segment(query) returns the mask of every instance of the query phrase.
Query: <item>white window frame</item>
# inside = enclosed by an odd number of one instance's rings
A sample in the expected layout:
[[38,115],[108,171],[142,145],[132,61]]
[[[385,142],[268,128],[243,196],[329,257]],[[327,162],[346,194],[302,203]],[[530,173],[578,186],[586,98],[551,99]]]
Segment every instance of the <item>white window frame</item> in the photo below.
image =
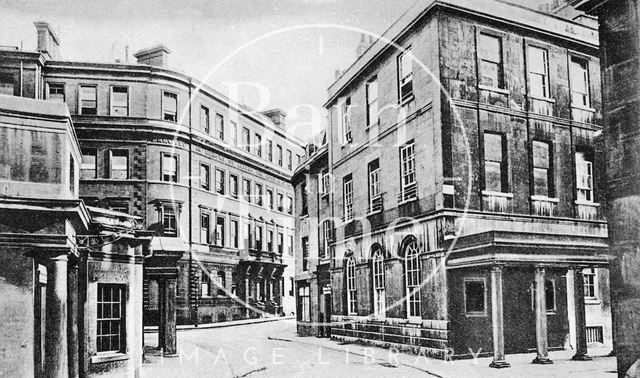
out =
[[357,294],[356,279],[355,258],[352,256],[347,259],[346,266],[346,280],[347,302],[347,314],[350,316],[357,316]]
[[[598,292],[598,273],[596,268],[585,268],[582,272],[583,278],[584,284],[583,282],[584,288],[584,296],[585,300],[589,300],[593,301],[599,299]],[[590,291],[588,287],[592,287],[593,295],[588,295],[590,294],[586,291]]]
[[310,286],[307,285],[299,287],[299,295],[301,306],[301,315],[300,320],[306,322],[310,322]]
[[[129,93],[130,91],[128,86],[120,85],[114,85],[110,87],[110,116],[129,116],[130,98]],[[116,106],[114,98],[114,91],[116,88],[121,89],[126,89],[126,106]],[[121,109],[125,108],[124,114],[117,114],[116,109]]]
[[[503,52],[503,44],[502,37],[490,33],[480,32],[478,35],[478,46],[477,50],[479,63],[479,84],[488,87],[493,88],[504,89],[503,57],[502,50]],[[490,56],[486,56],[481,52],[486,51],[482,46],[483,38],[497,41],[498,45],[498,61],[493,60]],[[497,75],[497,81],[496,85],[489,85],[483,81],[483,63],[492,65],[496,67]]]
[[[98,113],[98,89],[97,85],[87,84],[80,84],[78,90],[78,114],[82,114],[97,115]],[[94,114],[88,113],[84,113],[83,110],[83,101],[94,101],[95,103],[93,110],[94,109],[95,109],[95,113]],[[95,100],[85,100],[83,97],[83,93],[82,95],[83,88],[90,88],[94,90],[95,96]],[[86,108],[90,109],[89,107]]]
[[[413,98],[414,94],[413,89],[413,70],[412,47],[408,45],[397,58],[398,66],[398,87],[399,103],[404,103],[409,101]],[[411,85],[411,90],[404,94],[403,93],[403,88],[410,85]]]
[[[528,45],[529,71],[529,84],[530,86],[529,93],[533,98],[550,99],[551,97],[550,90],[549,67],[549,59],[548,50],[545,48],[533,45]],[[533,63],[532,50],[538,50],[542,52],[542,57],[543,61],[539,63],[541,63],[544,72],[539,72],[533,71]],[[532,76],[537,76],[541,77],[542,88],[540,88],[542,94],[534,94],[533,87],[533,83]]]
[[[167,91],[163,91],[162,94],[162,105],[161,103],[162,120],[170,122],[178,122],[178,98],[177,93]],[[166,101],[168,97],[175,98],[176,109],[172,113],[166,106]],[[166,116],[172,117],[175,119],[166,119]]]
[[225,140],[225,127],[224,116],[218,113],[216,113],[215,122],[215,137],[220,140],[223,141]]
[[405,288],[406,297],[407,319],[421,319],[421,305],[420,294],[421,278],[420,255],[417,241],[415,239],[408,242],[404,247]]
[[379,91],[378,93],[379,88],[378,84],[377,77],[372,77],[366,84],[366,90],[367,112],[367,122],[369,127],[378,124],[379,120],[379,108],[378,103]]
[[346,223],[354,219],[354,208],[353,199],[354,201],[353,192],[353,179],[350,175],[349,178],[344,180],[343,184],[344,198],[344,217]]
[[575,155],[576,173],[576,178],[577,200],[581,202],[594,203],[593,170],[593,162],[587,159],[584,151],[576,151]]
[[[201,212],[200,217],[200,243],[203,244],[211,244],[211,234],[210,230],[211,224],[211,216],[209,213],[205,212]],[[206,227],[203,223],[204,218],[205,220],[206,218],[207,222]]]
[[342,103],[341,111],[342,117],[341,116],[342,121],[343,141],[343,145],[345,145],[353,142],[353,138],[351,124],[351,101],[350,97],[346,97]]
[[[575,56],[570,56],[570,75],[571,97],[571,103],[573,107],[586,108],[591,108],[589,70],[589,60]],[[582,97],[580,103],[574,100],[575,98],[574,93]],[[580,78],[582,80],[583,88],[577,88]],[[583,67],[581,63],[585,63]]]
[[203,133],[208,134],[210,133],[210,112],[209,108],[203,105],[201,105],[200,112],[200,128]]
[[401,170],[400,174],[401,180],[401,202],[408,201],[417,198],[416,177],[415,143],[412,141],[400,148],[400,156],[401,162],[400,166]]
[[330,194],[331,190],[331,182],[330,178],[331,178],[329,171],[327,171],[322,173],[322,179],[321,177],[322,187],[322,195],[325,196]]
[[324,256],[328,256],[329,249],[329,245],[331,241],[332,237],[332,228],[331,221],[328,219],[323,222],[323,226],[324,248]]
[[369,205],[370,213],[374,213],[374,203],[380,200],[381,195],[380,178],[380,170],[379,159],[377,165],[378,163],[377,169],[369,170],[368,176],[369,174]]
[[[129,179],[129,151],[122,149],[115,149],[109,151],[109,178],[112,179],[124,180]],[[115,170],[114,167],[114,157],[124,157],[126,162],[126,170],[121,169]],[[125,178],[114,178],[114,171],[121,172],[125,171]]]
[[383,318],[386,316],[386,305],[385,284],[384,261],[384,255],[381,248],[378,247],[374,252],[372,258],[372,283],[374,303],[374,315]]
[[[211,169],[209,165],[205,163],[201,163],[200,166],[200,189],[208,191],[212,190],[211,189]],[[164,172],[163,175],[164,177]]]
[[[180,181],[179,172],[180,171],[179,166],[179,156],[175,154],[163,152],[161,156],[161,181],[166,182],[178,183]],[[170,169],[170,164],[168,168],[167,160],[175,163],[175,179],[172,179],[172,172]],[[169,179],[164,179],[166,175]]]

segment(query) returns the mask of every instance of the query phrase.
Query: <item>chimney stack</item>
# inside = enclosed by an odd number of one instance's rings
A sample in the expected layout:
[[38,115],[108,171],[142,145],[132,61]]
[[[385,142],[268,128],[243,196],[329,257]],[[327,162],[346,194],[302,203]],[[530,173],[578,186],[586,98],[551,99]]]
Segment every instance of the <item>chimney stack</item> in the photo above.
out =
[[269,110],[262,112],[262,114],[271,119],[272,122],[279,128],[284,130],[285,128],[285,123],[286,113],[280,109],[271,109],[273,110]]
[[360,42],[356,50],[357,57],[359,57],[363,55],[366,51],[373,43],[373,36],[371,36],[367,37],[364,33],[362,33]]
[[168,67],[168,55],[172,52],[168,48],[161,44],[147,49],[140,50],[133,55],[137,59],[137,63],[160,67]]
[[59,40],[56,34],[49,24],[48,22],[38,21],[34,22],[37,32],[37,51],[48,54],[50,59],[59,59]]

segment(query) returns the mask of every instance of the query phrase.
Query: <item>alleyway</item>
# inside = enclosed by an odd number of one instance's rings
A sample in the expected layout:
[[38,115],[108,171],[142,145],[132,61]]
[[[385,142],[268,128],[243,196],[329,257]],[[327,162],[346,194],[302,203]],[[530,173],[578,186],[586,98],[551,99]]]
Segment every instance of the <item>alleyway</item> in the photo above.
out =
[[[531,365],[534,354],[510,355],[506,357],[513,367],[509,369],[497,370],[488,368],[491,358],[450,362],[428,359],[406,354],[393,355],[386,349],[365,347],[358,345],[341,344],[329,340],[312,337],[300,337],[295,334],[295,320],[286,320],[274,322],[221,328],[184,330],[178,333],[179,356],[174,358],[163,358],[151,355],[143,366],[141,376],[150,378],[171,377],[342,377],[404,377],[423,376],[446,377],[535,377],[539,376],[614,377],[615,359],[610,357],[598,357],[589,362],[571,362],[572,351],[553,352],[549,355],[555,363],[547,366]],[[156,345],[156,333],[147,333],[144,340],[147,346]],[[601,354],[607,351],[592,350],[592,354]]]

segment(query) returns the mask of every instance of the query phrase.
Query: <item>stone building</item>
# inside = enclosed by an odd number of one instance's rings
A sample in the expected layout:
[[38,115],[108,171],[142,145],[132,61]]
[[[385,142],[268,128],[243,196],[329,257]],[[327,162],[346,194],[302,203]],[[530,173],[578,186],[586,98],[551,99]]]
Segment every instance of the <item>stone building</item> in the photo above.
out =
[[[334,230],[330,230],[331,338],[390,346],[432,356],[470,357],[472,353],[494,354],[493,367],[506,367],[505,353],[537,352],[536,363],[550,363],[548,352],[571,343],[576,351],[575,359],[587,359],[588,341],[605,341],[610,337],[607,226],[600,207],[605,199],[602,178],[600,131],[602,118],[597,31],[581,23],[499,1],[418,1],[357,59],[329,89],[329,99],[325,105],[329,113],[328,168],[334,190],[329,193]],[[585,301],[590,302],[604,324],[591,325],[586,321]],[[310,158],[309,172],[321,171]],[[317,225],[307,220],[308,228]]]
[[635,1],[572,0],[572,4],[591,15],[598,16],[604,109],[604,143],[606,154],[606,186],[608,193],[606,213],[609,221],[611,254],[616,257],[611,268],[611,292],[614,323],[614,347],[618,363],[618,376],[640,377],[640,310],[640,232],[640,199],[640,180],[639,176],[640,158],[640,137],[638,133],[640,101],[640,70],[638,64],[640,56],[640,38],[638,34],[640,23],[638,16],[640,9]]
[[141,230],[139,217],[103,209],[88,207],[78,198],[81,152],[66,104],[0,95],[0,256],[0,286],[2,333],[2,360],[0,370],[8,376],[25,377],[71,377],[86,376],[107,371],[135,373],[142,364],[142,315],[139,310],[142,300],[143,258],[151,238],[151,233]]
[[65,102],[69,109],[81,147],[80,196],[87,205],[105,208],[137,216],[146,230],[153,231],[154,237],[151,247],[156,253],[181,254],[177,276],[167,288],[159,288],[157,279],[145,279],[144,290],[145,322],[155,324],[159,308],[158,299],[165,290],[176,291],[177,323],[208,323],[261,315],[263,311],[272,314],[295,312],[293,292],[293,189],[289,181],[303,151],[300,142],[285,130],[285,114],[277,109],[261,114],[238,104],[189,76],[167,68],[170,50],[160,45],[136,53],[137,62],[94,63],[62,60],[58,55],[59,40],[47,23],[35,23],[38,31],[38,51],[31,52],[6,48],[0,51],[0,91],[13,95]]
[[314,138],[307,144],[305,161],[297,168],[292,180],[295,189],[296,207],[296,220],[295,235],[297,246],[295,272],[297,296],[297,332],[302,335],[310,335],[326,337],[330,336],[331,307],[331,287],[329,271],[331,254],[329,250],[332,239],[332,232],[331,205],[329,198],[331,181],[328,169],[328,153],[327,134],[324,132]]

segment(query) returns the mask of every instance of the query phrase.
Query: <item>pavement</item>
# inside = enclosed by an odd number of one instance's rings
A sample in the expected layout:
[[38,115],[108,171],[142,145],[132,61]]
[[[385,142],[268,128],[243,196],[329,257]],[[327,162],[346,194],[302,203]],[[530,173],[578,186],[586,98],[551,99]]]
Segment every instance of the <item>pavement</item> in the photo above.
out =
[[282,319],[278,321],[238,324],[231,326],[178,331],[178,356],[171,358],[163,357],[151,347],[157,344],[157,333],[145,333],[146,361],[141,370],[140,377],[316,377],[338,376],[359,377],[479,377],[615,377],[616,361],[614,357],[607,357],[608,349],[590,349],[589,353],[595,357],[593,361],[572,361],[573,350],[550,352],[550,357],[555,363],[551,365],[535,365],[531,363],[536,354],[507,355],[507,361],[511,364],[511,368],[499,369],[488,368],[492,358],[482,358],[452,361],[445,361],[391,351],[387,349],[335,342],[325,338],[303,337],[296,335],[295,319]]

